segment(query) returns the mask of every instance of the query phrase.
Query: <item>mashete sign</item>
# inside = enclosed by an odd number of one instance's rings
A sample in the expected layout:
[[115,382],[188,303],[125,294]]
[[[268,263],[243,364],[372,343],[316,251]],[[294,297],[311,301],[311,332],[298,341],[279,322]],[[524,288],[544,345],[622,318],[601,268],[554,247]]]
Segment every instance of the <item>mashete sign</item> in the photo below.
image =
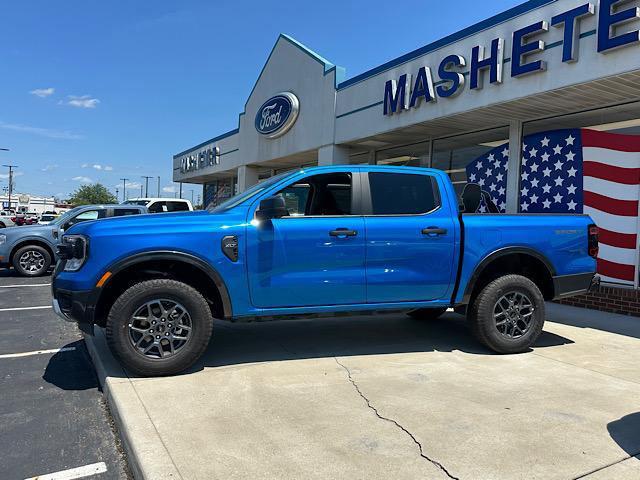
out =
[[[403,74],[397,80],[388,80],[385,85],[383,115],[389,115],[418,107],[422,101],[427,103],[436,101],[437,97],[448,98],[457,95],[464,89],[465,79],[462,69],[468,65],[464,56],[455,54],[445,57],[440,63],[437,70],[439,79],[438,86],[434,85],[432,70],[427,65],[419,68],[413,79],[410,73]],[[640,42],[640,31],[633,30],[622,33],[616,32],[616,28],[640,17],[640,8],[634,7],[624,9],[624,5],[629,0],[600,0],[598,7],[597,38],[597,52],[602,53]],[[513,32],[512,37],[511,62],[511,77],[518,77],[547,70],[547,63],[543,60],[527,61],[527,56],[544,51],[546,46],[545,41],[535,38],[542,37],[549,29],[549,22],[544,19]],[[491,41],[490,53],[485,52],[485,47],[480,45],[472,48],[469,72],[469,89],[474,90],[483,88],[483,73],[488,70],[490,83],[499,85],[503,80],[504,48],[505,43],[503,38],[496,38]],[[581,33],[580,26],[582,19],[596,14],[596,4],[586,3],[551,18],[551,26],[563,29],[563,45],[562,62],[574,62],[578,60],[578,51],[577,47]]]
[[209,146],[199,151],[185,155],[180,158],[180,172],[185,173],[216,165],[220,163],[220,150],[218,146]]

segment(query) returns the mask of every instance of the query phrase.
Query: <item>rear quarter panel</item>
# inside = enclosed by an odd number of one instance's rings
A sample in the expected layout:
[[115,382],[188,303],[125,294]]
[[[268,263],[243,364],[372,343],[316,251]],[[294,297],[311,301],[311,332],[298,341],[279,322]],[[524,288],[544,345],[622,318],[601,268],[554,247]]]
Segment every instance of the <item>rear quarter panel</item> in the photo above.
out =
[[588,225],[594,223],[587,215],[548,215],[464,214],[462,217],[464,225],[464,254],[459,287],[455,301],[461,302],[468,283],[474,272],[484,259],[496,251],[510,247],[519,247],[532,250],[544,257],[553,266],[553,276],[595,272],[596,268],[596,261],[588,255]]

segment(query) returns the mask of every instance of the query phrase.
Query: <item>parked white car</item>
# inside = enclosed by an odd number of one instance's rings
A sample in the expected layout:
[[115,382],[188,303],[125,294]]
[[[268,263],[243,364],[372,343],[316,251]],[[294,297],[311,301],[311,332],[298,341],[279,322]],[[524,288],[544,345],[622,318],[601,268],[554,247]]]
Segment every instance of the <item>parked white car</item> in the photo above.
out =
[[0,211],[0,228],[10,227],[15,226],[15,221],[11,218],[16,216],[15,215],[9,211]]
[[171,198],[136,198],[127,200],[122,204],[131,204],[135,205],[146,206],[150,213],[178,212],[183,211],[194,211],[193,207],[190,201],[185,199]]

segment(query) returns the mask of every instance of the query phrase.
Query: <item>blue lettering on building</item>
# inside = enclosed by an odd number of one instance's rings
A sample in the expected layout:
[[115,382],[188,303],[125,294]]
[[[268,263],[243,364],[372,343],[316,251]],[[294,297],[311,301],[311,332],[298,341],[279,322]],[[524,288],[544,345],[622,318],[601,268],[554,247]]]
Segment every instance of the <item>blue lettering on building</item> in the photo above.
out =
[[[434,102],[439,98],[450,98],[460,93],[465,88],[465,77],[461,69],[468,63],[463,55],[447,55],[440,63],[437,70],[438,78],[435,84],[430,67],[422,66],[418,71],[413,82],[411,73],[400,74],[397,81],[393,79],[386,81],[384,93],[383,110],[384,115],[389,115],[420,106],[422,99],[427,103]],[[629,22],[640,18],[640,7],[623,8],[627,0],[600,0],[598,9],[597,32],[597,51],[604,54],[615,49],[640,43],[640,30],[635,29],[622,33],[617,30]],[[549,31],[549,22],[542,20],[513,32],[511,56],[511,77],[516,78],[529,74],[545,71],[548,65],[543,59],[528,60],[529,56],[544,51],[546,45],[542,37]],[[490,84],[501,84],[503,79],[504,47],[504,38],[494,38],[487,50],[486,45],[476,45],[470,51],[469,86],[470,90],[479,90],[483,88],[483,81],[487,76]],[[574,62],[578,60],[578,45],[581,32],[579,21],[595,14],[595,3],[588,2],[551,17],[551,25],[557,28],[563,28],[562,53],[562,62]]]

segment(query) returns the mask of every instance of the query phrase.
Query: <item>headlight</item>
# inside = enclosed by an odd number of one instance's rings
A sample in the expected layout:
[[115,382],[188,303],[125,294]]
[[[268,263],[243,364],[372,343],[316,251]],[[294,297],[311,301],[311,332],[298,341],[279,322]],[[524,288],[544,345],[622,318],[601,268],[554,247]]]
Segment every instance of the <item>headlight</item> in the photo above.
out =
[[5,244],[6,240],[6,235],[2,234],[0,234],[0,245]]
[[79,235],[66,235],[62,237],[62,241],[58,248],[58,255],[61,259],[66,260],[64,267],[64,271],[78,271],[84,263],[87,257],[88,249],[87,250],[88,242],[85,236]]

